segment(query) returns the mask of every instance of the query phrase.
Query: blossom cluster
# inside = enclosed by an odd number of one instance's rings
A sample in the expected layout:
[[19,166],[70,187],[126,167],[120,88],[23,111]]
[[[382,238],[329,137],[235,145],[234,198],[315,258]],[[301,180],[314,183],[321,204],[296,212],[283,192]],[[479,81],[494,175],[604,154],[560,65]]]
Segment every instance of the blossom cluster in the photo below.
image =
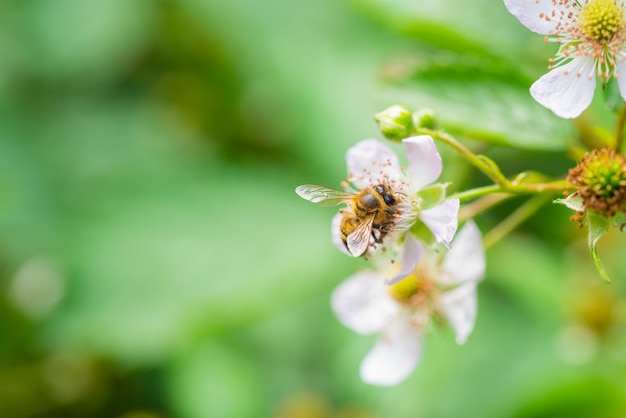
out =
[[[496,193],[504,198],[517,194],[567,193],[567,198],[554,200],[577,212],[572,218],[589,229],[588,242],[592,258],[601,276],[611,283],[598,255],[597,242],[613,225],[623,231],[626,225],[626,159],[622,151],[626,120],[626,105],[621,101],[614,143],[607,142],[607,148],[589,151],[565,179],[544,183],[526,182],[527,172],[509,179],[491,159],[476,155],[449,135],[433,130],[434,114],[429,111],[412,113],[402,106],[393,106],[374,116],[386,139],[403,143],[407,165],[403,167],[397,154],[384,143],[371,139],[360,142],[346,152],[348,175],[340,190],[312,184],[299,186],[295,191],[303,198],[319,205],[345,205],[332,220],[333,243],[347,255],[366,258],[372,266],[347,278],[332,294],[331,306],[339,321],[359,334],[377,334],[378,340],[359,366],[361,377],[367,383],[384,386],[394,385],[408,377],[420,361],[423,337],[436,325],[450,324],[458,344],[464,344],[473,329],[477,311],[477,284],[484,278],[486,261],[480,232],[471,219],[458,231],[460,200],[447,195],[447,184],[438,182],[444,165],[432,137],[450,146],[493,181],[493,185],[457,193],[465,201]],[[503,0],[506,7],[528,29],[545,36],[545,41],[558,43],[557,55],[549,61],[549,71],[530,87],[531,97],[563,119],[578,117],[592,102],[598,79],[604,88],[612,88],[626,100],[626,12],[623,0]],[[519,222],[536,210],[534,203],[519,209],[511,220]]]
[[[442,160],[431,137],[424,135],[402,139],[409,166],[404,170],[392,149],[377,140],[363,140],[347,151],[348,177],[344,183],[346,191],[342,192],[311,185],[300,186],[296,191],[304,198],[315,202],[348,203],[332,220],[333,241],[341,251],[353,256],[363,255],[373,266],[369,269],[357,272],[337,287],[332,296],[332,308],[340,322],[359,334],[377,334],[378,341],[362,362],[360,369],[361,379],[370,384],[385,386],[397,384],[409,376],[420,360],[423,336],[436,324],[449,323],[456,335],[456,343],[463,344],[473,329],[477,310],[476,288],[485,271],[485,258],[479,230],[473,222],[467,222],[457,235],[459,199],[446,198],[446,184],[436,183],[442,171]],[[350,247],[349,223],[360,225],[368,222],[366,250],[361,254],[354,254]],[[379,211],[387,215],[379,217]],[[371,196],[383,192],[376,198]]]

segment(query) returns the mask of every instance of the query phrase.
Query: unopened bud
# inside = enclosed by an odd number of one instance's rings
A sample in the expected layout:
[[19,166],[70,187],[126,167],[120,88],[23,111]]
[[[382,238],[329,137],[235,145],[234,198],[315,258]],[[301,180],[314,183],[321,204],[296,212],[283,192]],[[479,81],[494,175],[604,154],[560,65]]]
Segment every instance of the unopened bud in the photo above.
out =
[[407,108],[399,105],[394,105],[381,112],[374,115],[374,118],[378,124],[380,130],[385,137],[390,140],[399,141],[412,135],[413,125],[413,116]]
[[413,118],[415,126],[422,128],[433,129],[435,126],[435,115],[434,111],[428,108],[424,108],[419,110],[414,113]]

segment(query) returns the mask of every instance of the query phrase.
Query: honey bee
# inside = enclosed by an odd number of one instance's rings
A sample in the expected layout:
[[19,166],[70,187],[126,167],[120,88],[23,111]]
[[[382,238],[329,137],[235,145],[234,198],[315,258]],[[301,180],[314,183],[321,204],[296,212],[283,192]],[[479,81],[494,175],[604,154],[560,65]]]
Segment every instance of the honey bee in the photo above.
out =
[[355,257],[363,255],[367,250],[370,244],[370,237],[376,242],[381,243],[383,239],[393,228],[394,220],[398,213],[396,206],[399,200],[387,184],[379,184],[370,189],[364,189],[357,193],[342,191],[319,185],[306,184],[297,187],[295,191],[299,196],[320,206],[330,206],[345,203],[349,206],[339,211],[342,215],[340,223],[340,235],[348,250]]

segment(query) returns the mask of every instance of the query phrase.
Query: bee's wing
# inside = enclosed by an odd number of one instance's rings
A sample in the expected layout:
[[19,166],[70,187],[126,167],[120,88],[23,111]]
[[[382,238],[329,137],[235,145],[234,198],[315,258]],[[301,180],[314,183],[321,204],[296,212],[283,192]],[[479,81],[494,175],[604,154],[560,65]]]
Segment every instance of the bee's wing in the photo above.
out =
[[372,214],[364,219],[352,233],[347,237],[346,241],[348,249],[354,257],[358,257],[364,254],[368,247],[370,242],[372,227],[375,216],[375,214]]
[[298,186],[295,190],[298,195],[304,199],[315,203],[320,206],[331,206],[346,202],[354,196],[353,193],[342,191],[319,185],[308,184]]

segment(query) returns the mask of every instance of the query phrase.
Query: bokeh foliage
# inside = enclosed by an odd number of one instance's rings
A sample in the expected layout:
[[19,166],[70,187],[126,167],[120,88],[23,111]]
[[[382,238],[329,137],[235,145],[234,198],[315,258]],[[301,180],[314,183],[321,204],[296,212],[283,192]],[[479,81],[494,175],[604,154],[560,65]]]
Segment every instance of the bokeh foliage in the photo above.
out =
[[[460,135],[466,144],[498,161],[507,175],[530,169],[558,176],[573,164],[567,151],[572,144],[592,144],[599,133],[557,118],[530,99],[527,86],[544,71],[551,48],[522,27],[498,1],[319,0],[314,2],[170,0],[25,0],[0,4],[0,286],[0,415],[8,417],[232,418],[257,417],[618,417],[626,413],[626,265],[623,238],[615,231],[599,246],[615,284],[609,287],[600,282],[586,253],[585,239],[562,207],[548,207],[488,252],[488,276],[480,287],[480,311],[475,332],[464,347],[455,346],[450,330],[436,330],[427,341],[423,362],[408,381],[390,390],[370,387],[358,380],[358,364],[373,342],[342,327],[331,314],[328,301],[333,287],[363,264],[336,251],[330,242],[329,221],[333,213],[301,201],[292,190],[300,183],[338,184],[345,175],[344,150],[362,138],[379,137],[371,115],[394,103],[433,108],[444,128]],[[487,181],[442,147],[447,166],[444,175],[456,190]],[[486,232],[524,200],[515,198],[476,219]],[[589,112],[611,126],[602,103],[596,101]]]

